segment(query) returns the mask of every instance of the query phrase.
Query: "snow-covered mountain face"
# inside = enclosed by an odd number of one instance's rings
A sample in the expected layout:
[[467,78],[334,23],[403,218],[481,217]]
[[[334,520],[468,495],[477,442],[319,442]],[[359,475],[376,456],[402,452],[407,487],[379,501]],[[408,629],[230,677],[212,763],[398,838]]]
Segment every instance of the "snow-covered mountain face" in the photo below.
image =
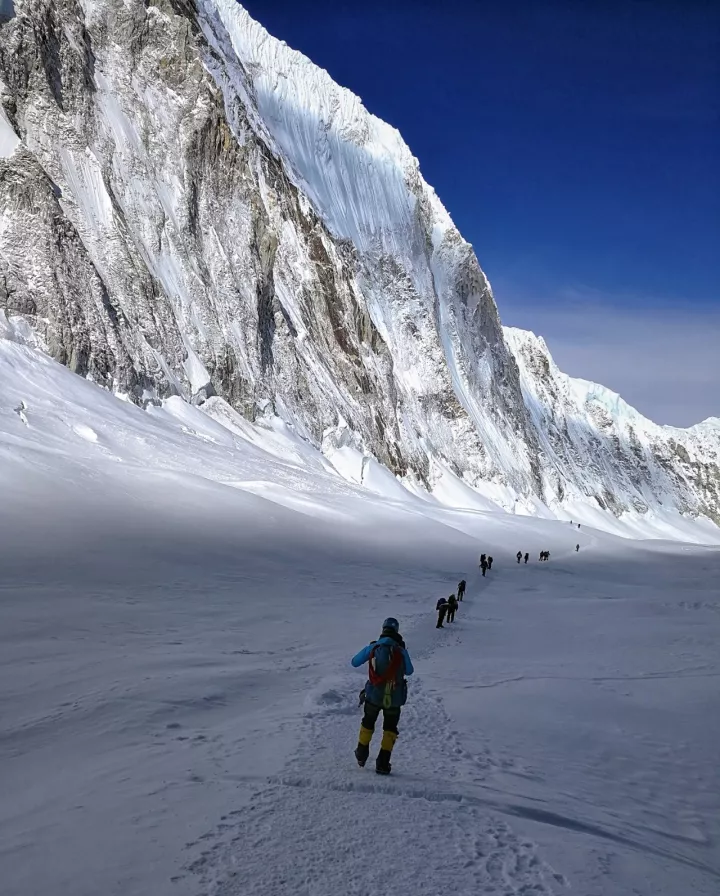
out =
[[505,328],[506,340],[519,365],[524,401],[541,442],[543,468],[551,467],[564,473],[563,480],[558,481],[559,498],[567,504],[592,498],[598,506],[619,516],[630,509],[641,515],[663,507],[691,514],[700,513],[720,524],[720,419],[712,418],[687,429],[656,425],[644,417],[615,393],[600,385],[564,375],[554,362],[543,339],[529,332],[513,328]]
[[507,510],[561,514],[578,504],[620,513],[665,509],[720,518],[720,430],[712,421],[687,431],[655,427],[605,392],[588,393],[557,371],[541,341],[502,328],[487,279],[396,130],[366,112],[359,100],[301,55],[270,36],[231,0],[15,0],[16,15],[0,29],[0,307],[14,326],[72,370],[141,404],[177,394],[199,405],[215,392],[250,419],[276,413],[327,454],[344,474],[362,480],[362,455],[373,455],[406,482],[457,495],[458,477]]

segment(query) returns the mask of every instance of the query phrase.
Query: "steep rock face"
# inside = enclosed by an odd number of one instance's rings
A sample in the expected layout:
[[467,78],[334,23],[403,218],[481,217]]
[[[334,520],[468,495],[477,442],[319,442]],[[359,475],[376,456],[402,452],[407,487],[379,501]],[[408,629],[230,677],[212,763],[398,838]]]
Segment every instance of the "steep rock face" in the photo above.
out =
[[[360,212],[343,223],[333,207],[308,184],[267,125],[261,82],[271,75],[258,62],[235,54],[226,25],[237,35],[233,16],[242,15],[255,42],[280,49],[239,7],[223,3],[18,0],[16,17],[2,29],[3,107],[27,148],[3,160],[0,175],[5,185],[4,248],[15,297],[4,306],[33,320],[54,357],[139,400],[178,392],[188,397],[216,390],[250,417],[270,403],[318,444],[325,430],[344,420],[361,445],[394,470],[428,481],[435,458],[475,481],[498,476],[522,493],[539,488],[516,370],[504,344],[493,297],[471,250],[460,238],[396,132],[374,119],[350,96],[306,60],[303,68],[326,85],[330,108],[307,114],[309,140],[326,139],[316,152],[330,178],[333,158],[343,161],[338,180],[357,194],[339,203]],[[384,201],[385,219],[376,218],[349,173],[366,168],[379,147],[385,164],[366,180]],[[45,201],[14,206],[14,182],[33,180]],[[48,249],[28,259],[19,249],[29,232]],[[61,234],[72,234],[80,262],[73,272]],[[519,433],[514,463],[508,463],[507,419]],[[307,120],[301,108],[295,124]]]
[[656,425],[644,417],[615,393],[598,384],[567,376],[557,368],[543,339],[529,332],[505,327],[506,340],[518,362],[524,399],[539,435],[544,469],[556,471],[559,497],[565,500],[588,500],[618,515],[626,511],[641,513],[662,507],[693,515],[702,514],[720,524],[720,419],[712,418],[688,429]]
[[[12,298],[3,302],[9,313],[24,314],[39,329],[53,357],[138,400],[179,392],[187,398],[217,390],[250,417],[274,401],[316,441],[341,412],[389,466],[402,466],[392,386],[392,360],[356,293],[351,247],[337,245],[275,158],[248,128],[243,107],[235,107],[231,131],[220,91],[202,63],[196,24],[169,5],[32,1],[17,4],[17,16],[3,31],[1,60],[5,85],[4,107],[28,147],[1,161],[0,176],[4,199],[3,246]],[[382,439],[377,437],[376,417],[388,422]],[[43,249],[26,255],[28,235]]]
[[270,36],[233,0],[15,0],[16,16],[0,28],[0,309],[31,326],[50,354],[79,373],[140,403],[179,394],[198,403],[217,392],[250,419],[265,413],[278,413],[315,445],[352,444],[398,473],[432,486],[448,469],[481,490],[489,482],[505,507],[532,510],[539,499],[551,506],[572,497],[602,504],[615,512],[667,502],[690,513],[718,513],[716,436],[653,435],[654,444],[679,448],[648,448],[637,428],[607,435],[607,423],[598,409],[584,412],[588,430],[578,439],[555,385],[534,392],[536,358],[504,337],[488,281],[398,133],[363,109],[359,100],[301,55]]

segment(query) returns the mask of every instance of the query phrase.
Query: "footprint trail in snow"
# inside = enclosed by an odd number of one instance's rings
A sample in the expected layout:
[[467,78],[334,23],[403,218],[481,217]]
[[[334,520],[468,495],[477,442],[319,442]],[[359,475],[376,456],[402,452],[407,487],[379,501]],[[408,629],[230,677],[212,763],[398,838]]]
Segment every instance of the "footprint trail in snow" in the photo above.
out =
[[[465,788],[477,788],[490,766],[501,765],[488,756],[473,757],[464,750],[439,697],[427,690],[421,673],[412,677],[409,702],[403,710],[399,738],[393,755],[393,773],[389,778],[377,776],[373,769],[380,738],[379,723],[367,767],[359,769],[352,758],[361,716],[356,697],[364,680],[354,672],[327,678],[308,696],[297,749],[282,771],[254,794],[249,804],[204,840],[204,852],[187,867],[199,876],[207,896],[337,896],[341,894],[384,894],[390,890],[422,896],[489,893],[505,896],[545,896],[565,891],[565,880],[540,858],[533,843],[516,836],[507,824],[465,797]],[[409,641],[412,657],[423,660],[441,644],[421,632]]]

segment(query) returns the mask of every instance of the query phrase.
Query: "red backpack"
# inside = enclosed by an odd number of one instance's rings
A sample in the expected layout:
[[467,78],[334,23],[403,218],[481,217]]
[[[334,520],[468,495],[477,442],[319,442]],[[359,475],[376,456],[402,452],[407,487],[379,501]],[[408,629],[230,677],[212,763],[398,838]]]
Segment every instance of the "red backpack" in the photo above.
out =
[[377,643],[373,647],[368,662],[368,675],[371,685],[376,686],[386,685],[392,690],[400,678],[399,674],[404,665],[403,649],[397,645]]

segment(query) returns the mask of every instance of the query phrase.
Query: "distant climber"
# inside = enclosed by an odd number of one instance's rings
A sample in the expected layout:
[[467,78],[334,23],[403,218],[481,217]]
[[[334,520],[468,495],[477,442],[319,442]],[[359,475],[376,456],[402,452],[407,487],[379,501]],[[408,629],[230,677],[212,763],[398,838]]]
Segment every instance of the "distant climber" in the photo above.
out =
[[576,552],[579,552],[580,546],[579,544],[576,544]]
[[524,556],[524,563],[527,564],[529,559],[529,554],[527,551]]
[[580,526],[582,525],[578,524],[577,527],[579,529],[582,527]]
[[487,559],[483,559],[481,563],[482,575],[484,577],[485,577],[488,566],[488,564]]
[[542,550],[539,554],[539,561],[543,561],[544,559],[545,552],[543,551]]
[[458,602],[454,594],[451,594],[448,599],[447,604],[447,623],[454,622],[455,615],[458,607]]
[[407,686],[405,677],[413,674],[414,668],[404,642],[399,633],[399,622],[391,617],[384,620],[380,639],[372,642],[353,657],[351,663],[354,668],[368,663],[368,680],[365,686],[364,712],[355,754],[358,764],[363,768],[369,756],[369,749],[378,715],[383,712],[383,733],[380,750],[376,760],[376,773],[386,775],[391,773],[390,757],[398,735],[398,726],[401,710],[407,699]]
[[464,579],[459,582],[457,592],[459,602],[462,601],[464,597],[466,586],[466,582]]
[[522,552],[520,551],[519,550],[516,556],[517,562],[519,564],[520,564],[522,559]]
[[484,553],[480,555],[479,566],[482,567],[482,565],[485,561],[486,563],[486,554]]
[[488,569],[491,570],[492,568],[493,561],[493,557],[492,556],[488,556],[487,561],[488,565]]
[[438,628],[443,627],[443,624],[448,608],[447,598],[440,598],[436,605],[436,609],[438,613],[438,618],[436,626]]

